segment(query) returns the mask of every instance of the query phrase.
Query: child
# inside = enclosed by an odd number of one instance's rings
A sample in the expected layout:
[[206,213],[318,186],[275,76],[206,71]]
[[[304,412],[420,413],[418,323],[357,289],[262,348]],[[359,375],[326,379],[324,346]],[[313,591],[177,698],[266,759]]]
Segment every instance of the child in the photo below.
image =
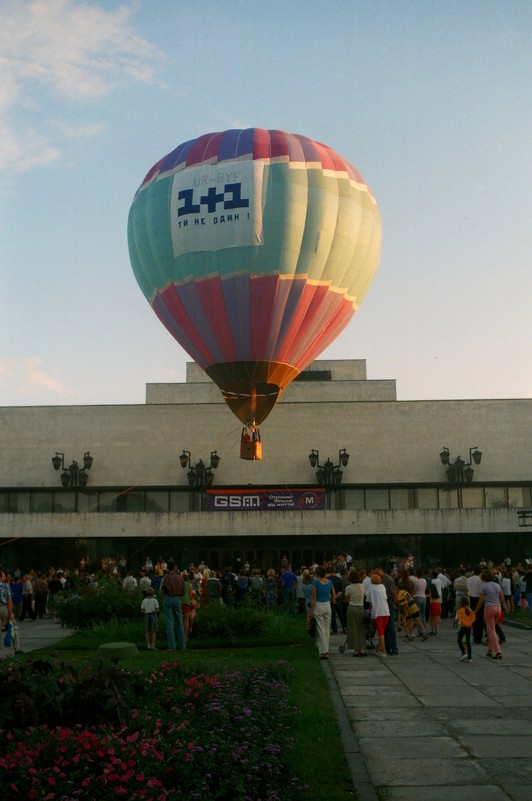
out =
[[[469,606],[469,600],[467,596],[463,596],[460,600],[460,605],[457,611],[456,616],[460,626],[457,638],[458,646],[461,652],[460,661],[471,662],[471,630],[476,618],[476,616]],[[465,638],[467,651],[464,649],[463,638]]]
[[436,637],[437,633],[438,623],[441,616],[441,607],[438,590],[434,584],[431,584],[430,591],[429,617],[429,621],[431,629],[430,634]]
[[147,650],[157,650],[155,644],[158,627],[158,621],[159,605],[158,600],[154,597],[155,591],[153,587],[149,587],[146,591],[146,595],[141,604],[141,611],[144,616],[144,627],[146,636]]

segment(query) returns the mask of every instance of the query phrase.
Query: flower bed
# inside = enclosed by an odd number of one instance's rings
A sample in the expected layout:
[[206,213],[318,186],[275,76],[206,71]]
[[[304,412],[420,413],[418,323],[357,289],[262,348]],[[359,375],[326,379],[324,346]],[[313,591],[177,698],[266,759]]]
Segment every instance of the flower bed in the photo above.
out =
[[[132,674],[116,669],[104,671],[105,680],[95,672],[94,684],[98,687],[107,685],[109,692],[102,695],[101,720],[108,720],[110,713],[123,721],[87,726],[82,719],[67,725],[34,725],[22,729],[3,702],[4,724],[0,765],[3,786],[11,799],[21,798],[38,801],[106,801],[120,796],[132,801],[162,801],[185,798],[191,801],[287,801],[296,797],[300,788],[297,781],[286,777],[283,755],[291,746],[291,723],[296,712],[287,702],[288,689],[283,664],[247,671],[234,671],[214,676],[188,674],[176,662],[164,662],[149,674]],[[81,675],[63,665],[53,669],[58,686],[65,688],[64,695],[75,703],[80,685],[86,687],[92,676]],[[32,691],[32,673],[24,675],[18,667],[17,685],[21,697]],[[68,701],[61,710],[63,719],[73,721],[73,711]],[[0,680],[10,680],[9,668],[3,670]],[[54,686],[48,670],[46,687]],[[135,694],[139,704],[131,703],[131,691]],[[33,681],[33,693],[40,681]]]

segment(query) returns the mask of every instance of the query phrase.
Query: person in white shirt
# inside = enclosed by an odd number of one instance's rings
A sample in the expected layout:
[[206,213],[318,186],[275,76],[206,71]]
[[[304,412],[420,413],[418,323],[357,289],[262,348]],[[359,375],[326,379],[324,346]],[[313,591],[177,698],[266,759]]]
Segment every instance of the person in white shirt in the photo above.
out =
[[153,587],[149,587],[146,591],[146,595],[141,604],[141,611],[144,617],[144,624],[147,648],[149,650],[157,650],[155,645],[158,628],[159,602],[155,596],[155,591]]
[[453,584],[441,567],[437,568],[438,573],[437,577],[441,584],[440,602],[442,607],[441,618],[444,619],[448,618],[449,614],[449,588]]
[[[480,580],[481,566],[475,567],[473,573],[468,579],[467,588],[470,602],[470,606],[474,611],[478,605],[480,593],[481,578]],[[476,618],[473,627],[473,640],[475,644],[482,644],[484,624],[484,620],[483,607],[481,607],[476,614]]]
[[134,576],[132,571],[130,571],[127,576],[123,579],[122,588],[127,591],[134,591],[137,587],[138,583],[136,578]]

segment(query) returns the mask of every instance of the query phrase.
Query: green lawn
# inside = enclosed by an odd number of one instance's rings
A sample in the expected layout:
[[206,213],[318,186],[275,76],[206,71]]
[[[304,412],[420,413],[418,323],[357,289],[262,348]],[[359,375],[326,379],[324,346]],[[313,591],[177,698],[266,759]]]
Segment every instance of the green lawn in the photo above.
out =
[[532,629],[532,617],[528,610],[523,611],[519,610],[509,614],[505,614],[505,621],[518,623]]

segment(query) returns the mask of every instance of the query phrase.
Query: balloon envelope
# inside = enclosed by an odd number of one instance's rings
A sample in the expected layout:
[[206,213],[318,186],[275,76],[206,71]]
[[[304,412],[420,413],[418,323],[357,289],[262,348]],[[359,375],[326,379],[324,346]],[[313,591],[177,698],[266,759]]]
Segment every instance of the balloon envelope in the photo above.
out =
[[211,133],[181,144],[152,167],[136,193],[129,215],[128,238],[131,263],[138,283],[159,319],[198,365],[218,384],[228,405],[243,423],[253,418],[259,424],[267,416],[283,389],[335,339],[353,317],[378,267],[382,226],[374,197],[355,167],[326,146],[296,134],[254,128]]

